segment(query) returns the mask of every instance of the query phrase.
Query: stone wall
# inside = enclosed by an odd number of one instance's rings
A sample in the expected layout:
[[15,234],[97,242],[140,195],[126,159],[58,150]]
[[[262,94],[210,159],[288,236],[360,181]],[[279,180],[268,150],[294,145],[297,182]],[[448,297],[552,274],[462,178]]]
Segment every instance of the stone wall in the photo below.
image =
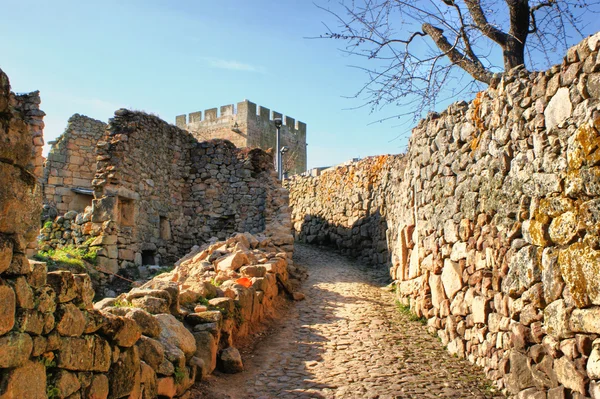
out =
[[272,237],[284,246],[293,244],[291,234],[284,229],[290,227],[287,192],[279,186],[273,169],[272,158],[262,150],[238,149],[228,141],[218,140],[200,142],[189,133],[165,122],[154,116],[122,109],[117,111],[109,123],[106,140],[98,143],[97,171],[93,182],[95,194],[89,230],[99,237],[91,244],[102,246],[99,258],[101,266],[113,272],[130,265],[155,264],[172,264],[198,243],[206,242],[213,237],[224,239],[236,232],[258,233],[276,231],[279,237]]
[[[315,241],[335,241],[338,246],[358,253],[352,246],[372,241],[372,248],[363,248],[359,253],[368,258],[385,246],[389,252],[390,273],[396,282],[398,295],[419,316],[426,317],[429,325],[449,351],[481,366],[498,385],[519,398],[600,398],[600,316],[599,285],[600,151],[600,35],[596,34],[569,50],[562,64],[544,72],[532,73],[517,69],[496,80],[470,103],[456,103],[440,114],[431,114],[414,129],[406,155],[367,159],[344,170],[325,172],[319,177],[296,178],[290,182],[294,226],[299,237]],[[378,212],[387,225],[386,239],[370,220]],[[363,221],[368,221],[362,238]]]
[[92,304],[94,293],[89,275],[62,271],[48,272],[45,264],[28,260],[25,254],[28,244],[37,235],[42,207],[41,185],[38,180],[41,169],[39,117],[44,115],[36,109],[40,99],[37,93],[21,96],[11,94],[8,77],[0,70],[0,224],[0,369],[0,398],[52,399],[163,398],[190,398],[186,392],[192,384],[214,370],[217,365],[225,372],[237,372],[244,368],[238,353],[232,346],[237,338],[245,335],[274,311],[279,293],[292,292],[289,276],[295,270],[288,254],[277,246],[277,237],[240,234],[225,241],[197,247],[170,273],[161,275],[124,295]]
[[307,159],[306,148],[306,124],[295,119],[245,100],[235,106],[232,104],[210,109],[204,111],[204,119],[202,111],[190,113],[188,116],[184,115],[177,116],[176,121],[177,126],[190,132],[200,141],[204,141],[212,139],[222,139],[230,141],[239,148],[247,147],[267,150],[276,146],[276,128],[272,120],[278,118],[282,119],[283,124],[280,130],[281,146],[287,146],[290,151],[284,155],[284,170],[291,174],[301,173],[305,171]]
[[95,152],[96,144],[105,134],[106,124],[102,122],[76,113],[69,120],[65,131],[55,142],[51,142],[52,146],[44,165],[44,203],[56,209],[58,214],[62,215],[68,211],[83,212],[86,206],[90,206],[93,198],[92,182],[96,169],[96,156]]

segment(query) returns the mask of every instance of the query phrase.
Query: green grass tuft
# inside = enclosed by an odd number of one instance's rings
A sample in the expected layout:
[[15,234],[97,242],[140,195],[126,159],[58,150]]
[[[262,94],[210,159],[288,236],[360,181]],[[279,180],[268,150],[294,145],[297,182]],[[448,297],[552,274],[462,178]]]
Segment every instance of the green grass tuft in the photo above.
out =
[[88,248],[84,247],[77,247],[70,245],[56,249],[50,249],[46,251],[40,251],[33,256],[37,260],[45,262],[51,267],[61,268],[62,267],[77,267],[83,270],[87,270],[85,262],[95,265],[97,261],[97,247]]
[[428,320],[424,317],[418,317],[410,308],[410,306],[402,304],[397,299],[396,301],[396,306],[399,312],[400,313],[408,317],[409,320],[414,322],[418,322],[424,325],[426,325]]

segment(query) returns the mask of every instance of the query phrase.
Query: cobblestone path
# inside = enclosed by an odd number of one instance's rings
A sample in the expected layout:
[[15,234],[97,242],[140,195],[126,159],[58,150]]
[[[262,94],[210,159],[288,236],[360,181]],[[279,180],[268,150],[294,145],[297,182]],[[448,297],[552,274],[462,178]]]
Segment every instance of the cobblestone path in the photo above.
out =
[[[249,370],[235,376],[218,376],[221,395],[211,396],[221,398],[380,398],[486,398],[503,397],[485,388],[490,386],[483,374],[468,362],[454,358],[445,351],[437,339],[428,334],[424,326],[398,311],[393,294],[381,288],[387,283],[384,272],[370,270],[337,254],[309,246],[297,245],[295,262],[308,268],[309,277],[302,287],[307,299],[292,307],[274,334],[256,346],[250,359],[244,359]],[[206,394],[195,397],[211,398]]]

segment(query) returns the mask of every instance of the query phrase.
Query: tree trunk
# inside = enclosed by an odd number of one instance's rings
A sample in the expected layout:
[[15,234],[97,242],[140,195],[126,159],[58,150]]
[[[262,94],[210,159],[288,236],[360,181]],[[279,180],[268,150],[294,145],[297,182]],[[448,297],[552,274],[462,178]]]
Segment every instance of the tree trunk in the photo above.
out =
[[510,21],[510,27],[509,32],[506,38],[506,42],[503,47],[504,67],[506,73],[513,68],[525,64],[525,47],[526,41],[529,31],[529,27],[530,9],[528,0],[506,0],[509,9]]

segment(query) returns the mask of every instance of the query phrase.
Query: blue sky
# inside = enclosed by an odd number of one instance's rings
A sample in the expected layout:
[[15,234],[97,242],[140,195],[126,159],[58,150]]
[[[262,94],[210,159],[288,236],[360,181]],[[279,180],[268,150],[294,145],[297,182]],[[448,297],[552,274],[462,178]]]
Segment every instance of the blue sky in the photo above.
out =
[[1,6],[3,17],[0,26],[0,68],[7,73],[15,92],[41,91],[43,110],[47,113],[45,134],[46,142],[62,134],[69,116],[77,112],[105,121],[121,106],[151,112],[172,123],[177,115],[233,103],[246,99],[308,123],[308,167],[340,163],[354,157],[403,152],[407,139],[396,139],[399,135],[406,136],[413,122],[398,125],[398,121],[369,124],[401,111],[391,106],[378,114],[370,114],[368,109],[346,110],[361,105],[361,100],[343,98],[354,94],[366,78],[361,71],[347,67],[359,61],[336,50],[344,43],[327,40],[305,39],[325,32],[322,22],[331,18],[309,0],[283,0],[161,1],[157,0],[49,1],[5,0]]

